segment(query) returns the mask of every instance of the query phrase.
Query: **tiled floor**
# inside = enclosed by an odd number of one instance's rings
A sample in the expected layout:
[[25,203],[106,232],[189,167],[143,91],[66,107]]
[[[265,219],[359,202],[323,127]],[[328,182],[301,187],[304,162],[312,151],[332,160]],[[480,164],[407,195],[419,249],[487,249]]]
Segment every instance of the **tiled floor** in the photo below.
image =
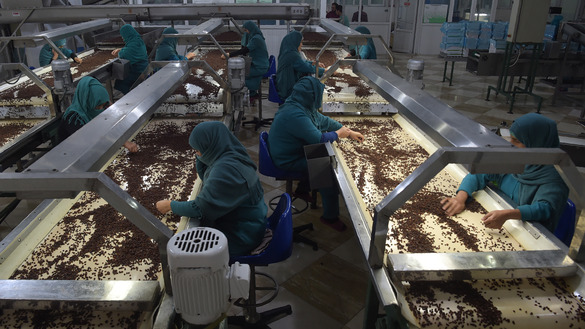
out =
[[[261,270],[276,276],[281,287],[281,291],[276,300],[260,309],[261,310],[288,304],[292,305],[293,314],[272,323],[272,328],[286,329],[301,328],[311,329],[362,328],[368,276],[363,254],[352,229],[340,233],[322,224],[319,220],[321,209],[310,209],[292,218],[296,226],[310,221],[314,226],[314,231],[308,231],[303,234],[318,242],[320,249],[314,252],[308,245],[295,243],[292,257],[281,263],[271,265]],[[516,118],[524,114],[536,111],[536,104],[530,96],[518,96],[512,114],[508,113],[509,107],[504,96],[492,97],[490,101],[485,101],[487,86],[497,84],[497,77],[480,77],[465,71],[465,63],[455,63],[453,86],[449,86],[449,82],[442,82],[444,62],[436,56],[421,57],[425,62],[424,79],[425,91],[440,99],[461,113],[489,128],[497,128],[504,120],[509,125]],[[575,136],[585,133],[585,129],[576,122],[579,118],[583,102],[578,106],[559,98],[555,107],[551,103],[553,87],[539,82],[535,86],[535,93],[545,98],[542,106],[541,113],[558,122],[560,133]],[[242,129],[238,136],[248,149],[254,160],[257,160],[258,144],[258,133],[251,126]],[[261,175],[267,201],[285,191],[284,182],[279,182]],[[406,74],[406,63],[413,55],[396,54],[396,66],[401,73]],[[272,117],[276,107],[273,103],[263,100],[263,117]],[[349,219],[346,208],[342,205],[342,219],[349,227]],[[269,127],[262,127],[258,131],[269,130]]]
[[[312,222],[315,230],[302,233],[319,243],[319,250],[315,251],[310,247],[302,244],[295,244],[292,256],[285,261],[259,269],[275,276],[281,287],[278,297],[260,310],[288,304],[292,305],[293,314],[271,323],[272,328],[287,329],[335,329],[340,328],[347,329],[362,328],[368,278],[365,260],[350,223],[346,208],[342,205],[341,218],[350,228],[341,234],[320,222],[321,209],[311,209],[293,217],[295,225]],[[465,71],[465,63],[455,63],[454,85],[450,87],[448,82],[442,82],[443,61],[435,56],[420,57],[425,61],[424,79],[425,90],[470,118],[490,128],[498,127],[505,120],[509,125],[517,117],[536,110],[536,106],[531,97],[518,96],[513,114],[508,114],[509,108],[502,96],[485,101],[487,86],[496,84],[498,77],[479,77]],[[576,123],[582,108],[583,102],[578,106],[560,99],[555,107],[551,105],[552,87],[538,82],[534,91],[545,98],[541,112],[559,123],[559,132],[574,136],[585,133],[585,129]],[[239,130],[238,137],[247,148],[253,159],[257,161],[259,131],[270,129],[264,126],[256,132],[250,125]],[[265,200],[269,200],[285,191],[285,183],[261,175],[265,191]],[[406,63],[413,55],[396,54],[396,66],[401,73],[406,74]],[[277,107],[264,98],[263,103],[265,118],[273,117]],[[0,232],[9,230],[17,224],[8,220],[0,226]]]

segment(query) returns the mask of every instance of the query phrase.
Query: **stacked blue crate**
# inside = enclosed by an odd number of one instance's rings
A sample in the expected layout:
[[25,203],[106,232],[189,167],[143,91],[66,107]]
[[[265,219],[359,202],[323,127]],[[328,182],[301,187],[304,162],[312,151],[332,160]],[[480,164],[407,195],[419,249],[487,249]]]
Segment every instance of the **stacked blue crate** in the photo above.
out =
[[492,27],[492,39],[499,40],[506,40],[508,27],[508,22],[495,22]]
[[545,40],[551,41],[555,39],[556,31],[556,25],[548,24],[547,24],[545,28],[544,40],[547,41]]
[[465,23],[461,22],[444,22],[441,28],[441,32],[443,33],[442,41],[440,45],[441,52],[442,52],[449,56],[462,56],[465,39]]
[[481,29],[479,37],[477,49],[483,50],[487,50],[488,49],[490,44],[490,40],[492,37],[492,29],[493,23],[489,22],[482,22],[481,27]]
[[477,49],[478,41],[479,43],[479,38],[481,31],[481,22],[475,21],[466,21],[466,33],[465,46],[463,46],[467,49]]

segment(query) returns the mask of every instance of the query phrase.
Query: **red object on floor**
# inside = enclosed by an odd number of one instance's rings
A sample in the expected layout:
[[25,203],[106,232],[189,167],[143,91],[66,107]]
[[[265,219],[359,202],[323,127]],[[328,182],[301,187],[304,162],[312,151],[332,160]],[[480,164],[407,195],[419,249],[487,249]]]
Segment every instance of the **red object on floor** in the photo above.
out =
[[332,220],[324,219],[326,218],[322,217],[320,219],[322,223],[323,223],[340,232],[341,232],[345,231],[347,227],[346,226],[339,218]]

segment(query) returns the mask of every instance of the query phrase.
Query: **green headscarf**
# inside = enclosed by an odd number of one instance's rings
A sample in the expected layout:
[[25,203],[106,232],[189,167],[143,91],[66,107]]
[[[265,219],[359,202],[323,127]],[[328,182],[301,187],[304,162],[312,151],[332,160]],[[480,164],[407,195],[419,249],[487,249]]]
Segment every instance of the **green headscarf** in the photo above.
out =
[[[42,48],[40,53],[39,56],[39,62],[41,66],[45,66],[51,63],[53,59],[51,58],[53,57],[52,48],[49,44],[45,44]],[[66,39],[61,39],[53,42],[55,45],[60,48],[61,52],[67,57],[65,58],[69,58],[73,53],[74,52],[69,49],[65,48],[66,43]]]
[[[558,148],[560,145],[556,122],[541,115],[536,113],[530,113],[517,118],[510,128],[511,135],[520,141],[528,148]],[[553,181],[558,180],[558,174],[553,165],[526,165],[523,173],[514,175],[521,183],[529,185],[539,185]]]
[[304,110],[307,114],[315,126],[320,129],[318,121],[318,110],[322,105],[324,86],[316,77],[306,76],[300,79],[294,86],[291,95],[286,100],[283,106],[286,105],[294,105]]
[[[183,60],[187,58],[178,54],[176,49],[178,42],[178,38],[171,38],[167,37],[162,40],[156,51],[155,61]],[[163,29],[163,35],[176,34],[180,34],[177,30],[171,27]]]
[[[81,79],[78,84],[73,99],[72,104],[68,107],[63,116],[64,120],[68,117],[69,123],[75,117],[78,123],[85,124],[104,111],[104,109],[98,110],[96,107],[110,101],[109,95],[105,87],[96,79],[87,75]],[[71,113],[76,113],[76,116],[72,116]]]

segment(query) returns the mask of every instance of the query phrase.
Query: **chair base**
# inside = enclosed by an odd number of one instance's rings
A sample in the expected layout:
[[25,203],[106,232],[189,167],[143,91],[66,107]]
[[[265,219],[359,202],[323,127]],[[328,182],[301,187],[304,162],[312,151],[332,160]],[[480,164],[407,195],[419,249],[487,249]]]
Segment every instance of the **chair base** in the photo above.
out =
[[[291,201],[291,205],[292,215],[296,215],[303,212],[308,208],[309,204],[308,202],[302,199],[294,197],[292,197]],[[281,196],[276,196],[269,201],[269,206],[271,210],[274,210],[278,204],[279,200]],[[317,208],[316,203],[312,203],[311,207],[312,209],[316,209]],[[296,204],[294,202],[298,200],[301,200]]]
[[242,126],[244,126],[250,124],[254,125],[255,131],[256,131],[261,127],[269,126],[272,124],[273,118],[265,119],[261,119],[257,117],[255,117],[251,120],[250,120],[242,122]]
[[293,228],[293,241],[296,242],[304,243],[310,246],[312,246],[313,250],[317,251],[318,249],[318,243],[308,238],[301,235],[300,233],[306,230],[314,230],[313,223],[308,223],[310,224],[306,224],[298,226]]
[[270,329],[268,324],[277,320],[287,315],[292,314],[292,306],[288,305],[280,307],[276,308],[259,313],[260,319],[257,323],[248,323],[245,318],[245,316],[238,316],[228,317],[228,325],[233,325],[241,327],[246,329],[251,328],[265,329],[264,328]]

